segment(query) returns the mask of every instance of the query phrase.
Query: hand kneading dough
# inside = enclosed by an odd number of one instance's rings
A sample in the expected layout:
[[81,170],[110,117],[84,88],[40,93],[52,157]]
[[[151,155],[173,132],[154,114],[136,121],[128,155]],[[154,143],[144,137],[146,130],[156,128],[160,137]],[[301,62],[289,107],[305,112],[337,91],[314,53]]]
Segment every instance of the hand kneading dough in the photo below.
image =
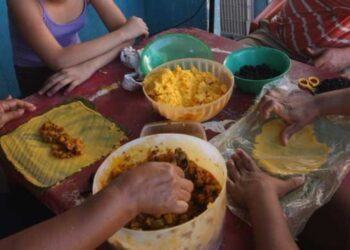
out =
[[318,142],[311,124],[292,136],[286,146],[282,145],[281,134],[286,125],[281,119],[274,119],[264,124],[262,128],[262,133],[255,138],[255,147],[253,151],[253,157],[259,162],[261,167],[268,172],[275,175],[287,175],[307,173],[318,169],[326,162],[329,149],[326,144]]

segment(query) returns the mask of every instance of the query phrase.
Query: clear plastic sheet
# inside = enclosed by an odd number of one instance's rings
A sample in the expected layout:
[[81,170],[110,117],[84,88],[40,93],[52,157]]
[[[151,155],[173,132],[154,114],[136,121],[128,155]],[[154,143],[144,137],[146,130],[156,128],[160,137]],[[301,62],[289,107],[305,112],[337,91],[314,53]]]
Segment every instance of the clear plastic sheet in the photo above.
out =
[[[290,193],[281,199],[281,203],[285,214],[287,216],[290,229],[294,236],[297,236],[303,229],[307,221],[316,210],[329,201],[350,169],[350,117],[332,116],[317,119],[314,123],[315,134],[318,140],[322,143],[326,143],[330,150],[326,162],[317,170],[309,173],[305,175],[305,184],[300,188]],[[210,142],[217,147],[227,161],[236,148],[241,148],[251,155],[254,145],[255,137],[261,132],[261,128],[265,121],[260,119],[256,110],[257,104],[261,98],[268,89],[274,89],[288,95],[301,93],[295,84],[292,84],[287,77],[282,80],[265,86],[261,94],[257,99],[255,104],[248,111],[245,116],[235,123],[225,132],[213,138]],[[228,203],[229,209],[236,215],[249,223],[245,211],[234,206],[229,198]]]

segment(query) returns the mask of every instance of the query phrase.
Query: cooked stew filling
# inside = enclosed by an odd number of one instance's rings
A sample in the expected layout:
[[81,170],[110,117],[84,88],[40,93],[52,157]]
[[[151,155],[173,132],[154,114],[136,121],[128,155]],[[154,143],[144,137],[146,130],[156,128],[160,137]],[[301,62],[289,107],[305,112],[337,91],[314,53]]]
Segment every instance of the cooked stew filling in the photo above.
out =
[[[151,150],[145,162],[153,161],[160,162],[167,162],[175,164],[183,169],[186,178],[192,181],[194,185],[194,189],[192,193],[188,211],[183,214],[176,214],[170,213],[159,216],[155,216],[146,214],[139,214],[125,226],[128,228],[138,230],[155,230],[167,228],[179,225],[188,221],[199,215],[206,210],[209,203],[213,203],[218,196],[221,190],[221,186],[211,173],[200,167],[192,160],[188,159],[187,154],[180,148],[178,148],[174,150],[169,149],[164,153],[160,153],[158,149]],[[120,165],[116,166],[116,171],[113,172],[107,182],[109,183],[112,179],[117,177],[120,173],[134,167],[136,164],[128,165],[128,160],[130,156],[125,155],[125,161]]]
[[72,138],[64,129],[64,128],[57,125],[47,120],[40,128],[40,134],[43,141],[47,143],[51,144],[51,152],[54,157],[61,159],[66,159],[81,155],[82,155],[84,144],[82,140],[78,138]]

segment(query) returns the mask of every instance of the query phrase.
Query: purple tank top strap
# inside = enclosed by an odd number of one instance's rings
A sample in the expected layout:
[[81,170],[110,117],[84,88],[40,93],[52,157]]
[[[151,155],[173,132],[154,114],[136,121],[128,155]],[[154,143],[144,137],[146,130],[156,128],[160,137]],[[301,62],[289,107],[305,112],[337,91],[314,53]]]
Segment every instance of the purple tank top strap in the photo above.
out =
[[46,16],[46,10],[44,5],[43,0],[37,0],[40,6],[42,11],[42,15],[43,17]]

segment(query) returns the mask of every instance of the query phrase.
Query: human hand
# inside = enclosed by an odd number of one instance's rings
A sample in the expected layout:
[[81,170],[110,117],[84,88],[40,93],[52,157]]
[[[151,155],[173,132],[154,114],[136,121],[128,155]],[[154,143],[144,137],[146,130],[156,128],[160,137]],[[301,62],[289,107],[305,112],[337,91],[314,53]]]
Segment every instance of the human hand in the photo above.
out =
[[286,95],[276,91],[270,90],[264,95],[258,105],[257,109],[263,119],[269,119],[273,113],[274,113],[280,117],[289,124],[284,130],[281,135],[283,143],[286,145],[291,136],[300,130],[319,116],[319,109],[314,97],[308,94],[304,94],[304,92],[298,92],[298,94],[290,95],[286,96]]
[[129,18],[127,22],[123,25],[121,29],[125,30],[126,40],[131,40],[135,39],[140,36],[148,36],[149,34],[148,28],[145,22],[141,18],[133,16],[134,17]]
[[304,177],[295,177],[285,180],[283,180],[270,176],[259,169],[255,162],[247,153],[240,149],[238,149],[231,159],[227,162],[227,166],[230,179],[232,182],[228,181],[228,189],[233,201],[237,206],[250,209],[249,208],[256,199],[257,193],[262,197],[266,197],[262,193],[274,196],[278,198],[282,197],[291,191],[301,186],[304,182]]
[[336,72],[341,72],[350,66],[350,48],[336,48],[318,49],[314,49],[308,48],[307,51],[312,58],[311,63],[315,66],[321,69]]
[[126,197],[132,200],[137,213],[143,213],[155,215],[159,215],[167,213],[183,213],[187,211],[189,202],[191,197],[191,193],[193,189],[193,183],[190,181],[184,178],[184,173],[180,168],[169,163],[157,162],[149,162],[138,166],[131,170],[124,173],[117,178],[116,178],[115,182],[120,188],[126,192]]
[[75,88],[87,80],[96,70],[88,63],[84,63],[79,65],[73,66],[62,70],[51,76],[45,83],[43,87],[39,90],[39,94],[42,95],[46,94],[48,96],[52,96],[65,87],[64,95],[70,92]]
[[1,128],[8,122],[12,120],[16,119],[20,117],[27,111],[33,111],[37,108],[34,105],[28,102],[16,99],[8,98],[8,99],[1,101],[0,102],[0,128]]

